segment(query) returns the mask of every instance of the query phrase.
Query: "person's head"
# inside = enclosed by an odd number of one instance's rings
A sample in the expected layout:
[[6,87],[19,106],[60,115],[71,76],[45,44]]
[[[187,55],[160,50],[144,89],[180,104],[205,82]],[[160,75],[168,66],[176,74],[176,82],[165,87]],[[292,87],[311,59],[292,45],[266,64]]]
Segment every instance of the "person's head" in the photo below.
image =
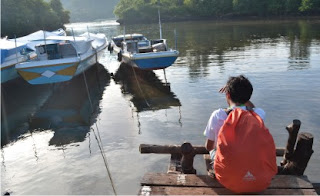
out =
[[[253,90],[253,88],[250,82],[247,78],[242,75],[235,77],[230,77],[225,87],[225,91],[226,93],[227,99],[231,99],[232,102],[236,104],[244,104],[248,101],[250,100]],[[228,103],[230,106],[229,100]]]

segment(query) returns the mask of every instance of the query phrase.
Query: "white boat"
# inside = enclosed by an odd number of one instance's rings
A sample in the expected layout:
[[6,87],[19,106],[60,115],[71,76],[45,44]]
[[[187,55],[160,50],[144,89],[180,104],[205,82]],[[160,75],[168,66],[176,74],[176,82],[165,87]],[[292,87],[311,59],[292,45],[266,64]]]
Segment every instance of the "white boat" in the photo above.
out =
[[19,77],[19,76],[14,66],[19,63],[34,59],[36,56],[35,45],[44,42],[44,36],[65,36],[66,34],[63,29],[59,29],[51,32],[41,30],[30,34],[26,36],[13,39],[0,39],[1,61],[1,83],[4,83]]
[[98,62],[99,57],[107,46],[106,38],[104,34],[98,34],[86,33],[77,37],[71,36],[52,36],[46,37],[45,42],[47,43],[36,45],[35,48],[38,57],[31,61],[20,63],[15,66],[18,72],[25,80],[31,84],[41,84],[62,82],[70,80],[75,76],[78,75]]
[[164,69],[172,65],[180,53],[176,50],[168,48],[167,44],[166,39],[162,39],[162,34],[160,16],[160,11],[158,11],[159,15],[160,35],[160,39],[153,40],[149,40],[141,34],[126,34],[117,36],[113,38],[108,47],[110,52],[115,52],[118,56],[118,60],[122,62],[141,69],[151,70],[160,69]]

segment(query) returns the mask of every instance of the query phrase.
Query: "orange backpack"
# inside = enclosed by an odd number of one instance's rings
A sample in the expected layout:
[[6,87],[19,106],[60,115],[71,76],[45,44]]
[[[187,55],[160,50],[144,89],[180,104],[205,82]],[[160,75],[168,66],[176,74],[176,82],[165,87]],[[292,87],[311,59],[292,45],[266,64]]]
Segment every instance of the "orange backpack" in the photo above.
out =
[[265,126],[262,119],[254,112],[235,108],[228,116],[219,132],[217,142],[217,148],[214,163],[215,174],[218,181],[227,188],[232,191],[238,193],[260,192],[266,189],[270,184],[271,180],[277,172],[276,151],[274,141],[269,131]]

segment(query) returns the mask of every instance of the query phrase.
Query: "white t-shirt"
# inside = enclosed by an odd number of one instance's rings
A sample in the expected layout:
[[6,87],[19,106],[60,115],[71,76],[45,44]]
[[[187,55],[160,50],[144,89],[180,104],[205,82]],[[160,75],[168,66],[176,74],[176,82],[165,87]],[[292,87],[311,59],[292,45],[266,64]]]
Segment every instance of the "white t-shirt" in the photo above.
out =
[[[224,109],[220,108],[212,112],[208,122],[206,129],[204,131],[204,136],[206,136],[208,140],[214,141],[214,145],[216,149],[217,140],[219,131],[227,117],[228,116]],[[266,115],[263,109],[259,108],[253,108],[253,111],[260,116],[262,120],[264,120]],[[246,110],[246,106],[236,106],[239,108]]]

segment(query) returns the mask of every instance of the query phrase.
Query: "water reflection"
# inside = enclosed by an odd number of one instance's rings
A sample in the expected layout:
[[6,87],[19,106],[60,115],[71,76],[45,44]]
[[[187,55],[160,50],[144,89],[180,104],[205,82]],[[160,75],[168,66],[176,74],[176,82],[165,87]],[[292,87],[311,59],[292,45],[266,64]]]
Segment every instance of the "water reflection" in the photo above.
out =
[[18,79],[1,85],[1,146],[3,146],[10,142],[15,140],[21,135],[27,132],[29,129],[28,119],[35,113],[48,98],[52,94],[54,87],[53,85],[38,85],[34,86],[27,83],[22,79]]
[[[51,85],[36,85],[38,86],[26,85],[10,86],[10,91],[6,89],[2,94],[2,117],[1,122],[2,146],[13,140],[31,136],[35,132],[50,129],[55,132],[49,143],[49,145],[61,146],[72,143],[84,141],[87,134],[90,130],[90,126],[95,122],[96,118],[100,111],[99,102],[102,98],[104,87],[110,83],[110,75],[101,64],[97,64],[82,74],[68,82]],[[90,98],[88,96],[86,85],[88,86]],[[34,144],[35,155],[37,158],[36,148]]]
[[299,33],[290,32],[288,37],[290,42],[290,49],[289,64],[288,68],[289,70],[298,69],[306,69],[310,68],[310,49],[313,36],[312,33],[310,24],[300,21],[298,24],[299,29]]
[[171,92],[169,83],[163,83],[156,75],[153,71],[143,70],[133,68],[126,64],[121,64],[118,69],[116,73],[114,78],[116,82],[121,84],[121,89],[123,94],[131,94],[132,96],[130,100],[134,105],[137,111],[139,112],[147,110],[152,110],[167,109],[173,106],[181,106],[180,100],[176,98],[175,93]]
[[[288,53],[287,59],[278,59],[288,66],[288,70],[297,69],[308,69],[310,66],[310,49],[313,40],[319,40],[318,32],[320,31],[320,25],[311,21],[288,22],[282,21],[277,22],[259,21],[254,22],[242,23],[219,23],[197,22],[197,28],[194,27],[192,22],[187,22],[178,26],[178,38],[180,58],[176,66],[188,66],[190,70],[188,75],[192,78],[207,76],[209,67],[216,66],[220,66],[222,71],[224,70],[223,66],[225,66],[230,62],[241,64],[245,64],[247,59],[258,49],[266,49],[273,51],[272,58],[277,58],[277,53],[284,47],[289,46],[287,51],[283,51]],[[238,59],[242,61],[237,62]]]
[[[97,117],[101,110],[99,106],[99,102],[102,98],[102,96],[105,86],[110,83],[110,76],[103,66],[98,64],[85,72],[85,75],[80,75],[71,81],[56,88],[54,92],[50,97],[34,115],[30,119],[29,123],[31,129],[51,129],[54,131],[54,135],[49,142],[49,145],[61,146],[72,143],[81,142],[85,140],[87,134],[90,130],[90,126],[95,122]],[[89,98],[86,85],[88,86],[89,94]]]

